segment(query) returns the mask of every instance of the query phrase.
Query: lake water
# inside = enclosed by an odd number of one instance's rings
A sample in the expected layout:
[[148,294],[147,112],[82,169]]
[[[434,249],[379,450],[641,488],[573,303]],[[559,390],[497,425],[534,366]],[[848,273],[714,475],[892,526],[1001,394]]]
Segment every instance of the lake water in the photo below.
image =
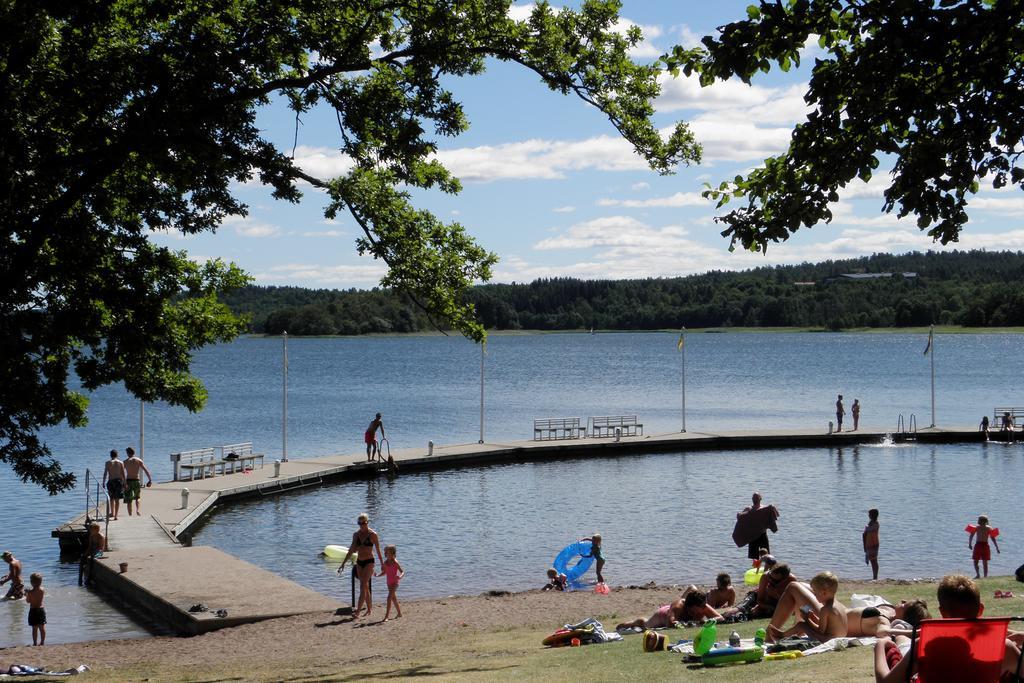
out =
[[[217,513],[195,537],[336,597],[348,593],[314,554],[325,542],[347,542],[355,515],[367,509],[385,541],[395,543],[410,574],[402,592],[410,597],[537,586],[552,555],[571,539],[600,529],[607,537],[610,579],[615,583],[704,579],[719,567],[738,570],[742,552],[722,544],[722,527],[757,485],[783,510],[785,531],[777,536],[780,552],[822,558],[822,539],[836,538],[836,568],[850,577],[865,510],[876,489],[890,503],[879,503],[893,544],[910,528],[921,537],[921,551],[882,560],[887,575],[939,574],[956,561],[965,538],[950,534],[979,512],[988,511],[1013,548],[1010,514],[999,515],[997,502],[1015,497],[1021,454],[1017,447],[954,447],[810,451],[664,455],[473,469],[346,484],[232,507]],[[762,334],[689,334],[686,342],[687,430],[827,427],[837,392],[861,400],[863,429],[894,429],[899,414],[930,424],[930,368],[925,335]],[[461,338],[419,337],[289,339],[289,455],[294,458],[358,451],[366,424],[380,410],[393,448],[439,443],[473,443],[479,438],[480,348]],[[680,425],[680,358],[674,333],[493,336],[486,355],[485,440],[530,439],[534,417],[637,414],[649,433],[677,431]],[[273,459],[281,454],[281,339],[246,338],[197,353],[194,369],[211,392],[207,409],[198,414],[160,404],[146,406],[145,451],[157,479],[170,479],[169,452],[247,440]],[[0,542],[47,579],[51,642],[144,634],[148,631],[76,586],[76,566],[60,564],[49,530],[82,510],[82,491],[52,497],[0,469],[0,502],[9,513]],[[1024,371],[1020,334],[937,336],[936,410],[938,426],[973,426],[996,405],[1020,405],[1018,383]],[[87,428],[48,430],[44,435],[57,457],[78,473],[102,466],[109,449],[139,444],[139,406],[118,386],[95,392]],[[20,606],[0,604],[0,646],[25,641],[28,632]],[[907,527],[918,507],[929,510],[931,524]],[[902,494],[920,483],[916,501]],[[935,521],[936,502],[949,518]]]

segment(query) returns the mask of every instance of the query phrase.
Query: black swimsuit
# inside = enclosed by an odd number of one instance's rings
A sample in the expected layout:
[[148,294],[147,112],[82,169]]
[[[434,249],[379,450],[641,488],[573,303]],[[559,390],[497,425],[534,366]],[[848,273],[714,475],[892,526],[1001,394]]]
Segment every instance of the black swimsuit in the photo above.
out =
[[[372,548],[373,544],[372,536],[367,536],[366,540],[360,540],[357,534],[355,538],[356,544],[364,547],[368,547]],[[375,561],[372,555],[366,559],[357,559],[356,563],[359,568],[365,567],[367,565],[375,564]]]

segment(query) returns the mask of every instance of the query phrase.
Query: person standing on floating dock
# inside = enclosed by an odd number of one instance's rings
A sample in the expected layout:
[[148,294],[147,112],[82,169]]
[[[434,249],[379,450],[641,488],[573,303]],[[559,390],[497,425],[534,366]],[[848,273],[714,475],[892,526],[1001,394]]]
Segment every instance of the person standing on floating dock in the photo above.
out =
[[840,393],[836,402],[836,415],[837,427],[836,432],[842,432],[843,418],[845,414],[845,410],[843,404],[843,397]]
[[103,484],[108,492],[108,504],[107,515],[109,519],[118,520],[120,501],[124,494],[125,474],[124,463],[119,460],[118,450],[110,450],[110,460],[105,463],[103,479]]
[[141,515],[140,507],[141,495],[141,482],[140,471],[145,473],[147,477],[146,487],[152,487],[152,475],[141,458],[137,457],[132,447],[126,447],[126,453],[129,457],[124,463],[125,476],[126,482],[124,498],[129,516],[133,515],[131,501],[135,501],[135,514]]
[[367,460],[369,462],[373,461],[374,457],[378,454],[379,450],[377,445],[376,434],[378,427],[381,433],[381,437],[384,438],[384,429],[382,421],[382,417],[380,413],[376,413],[376,417],[372,420],[364,434],[364,441],[366,446]]
[[853,421],[853,432],[858,430],[861,406],[859,399],[855,399],[851,407],[851,413]]

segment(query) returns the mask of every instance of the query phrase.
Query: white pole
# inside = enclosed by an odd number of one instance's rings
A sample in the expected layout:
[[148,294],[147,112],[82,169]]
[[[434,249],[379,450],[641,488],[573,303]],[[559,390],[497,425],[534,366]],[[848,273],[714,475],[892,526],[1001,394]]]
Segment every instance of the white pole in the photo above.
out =
[[681,405],[682,425],[681,432],[686,433],[686,411],[685,388],[685,342],[684,338],[685,330],[685,325],[680,330],[681,372]]
[[935,363],[936,345],[934,339],[934,324],[930,328],[930,337],[929,337],[931,344],[930,352],[931,360],[931,426],[933,429],[936,425],[935,400]]
[[482,340],[481,345],[480,368],[480,437],[478,443],[483,445],[484,441],[484,368],[485,346],[486,342]]
[[144,459],[144,427],[145,415],[144,408],[145,402],[140,400],[140,429],[139,452],[139,458]]
[[282,462],[288,462],[287,439],[287,425],[288,405],[287,396],[288,374],[287,333],[285,330],[282,335],[283,343],[283,389],[282,398],[283,402],[282,407]]

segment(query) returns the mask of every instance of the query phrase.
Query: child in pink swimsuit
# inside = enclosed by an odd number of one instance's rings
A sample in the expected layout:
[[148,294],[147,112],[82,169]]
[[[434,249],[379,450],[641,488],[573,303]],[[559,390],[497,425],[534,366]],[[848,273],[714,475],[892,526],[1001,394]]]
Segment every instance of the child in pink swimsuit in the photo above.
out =
[[384,620],[385,622],[389,619],[392,603],[396,610],[396,618],[402,617],[400,606],[397,597],[397,589],[400,581],[404,576],[405,572],[396,559],[396,545],[387,545],[384,550],[385,558],[381,572],[376,576],[387,576],[386,581],[388,589],[388,595]]

